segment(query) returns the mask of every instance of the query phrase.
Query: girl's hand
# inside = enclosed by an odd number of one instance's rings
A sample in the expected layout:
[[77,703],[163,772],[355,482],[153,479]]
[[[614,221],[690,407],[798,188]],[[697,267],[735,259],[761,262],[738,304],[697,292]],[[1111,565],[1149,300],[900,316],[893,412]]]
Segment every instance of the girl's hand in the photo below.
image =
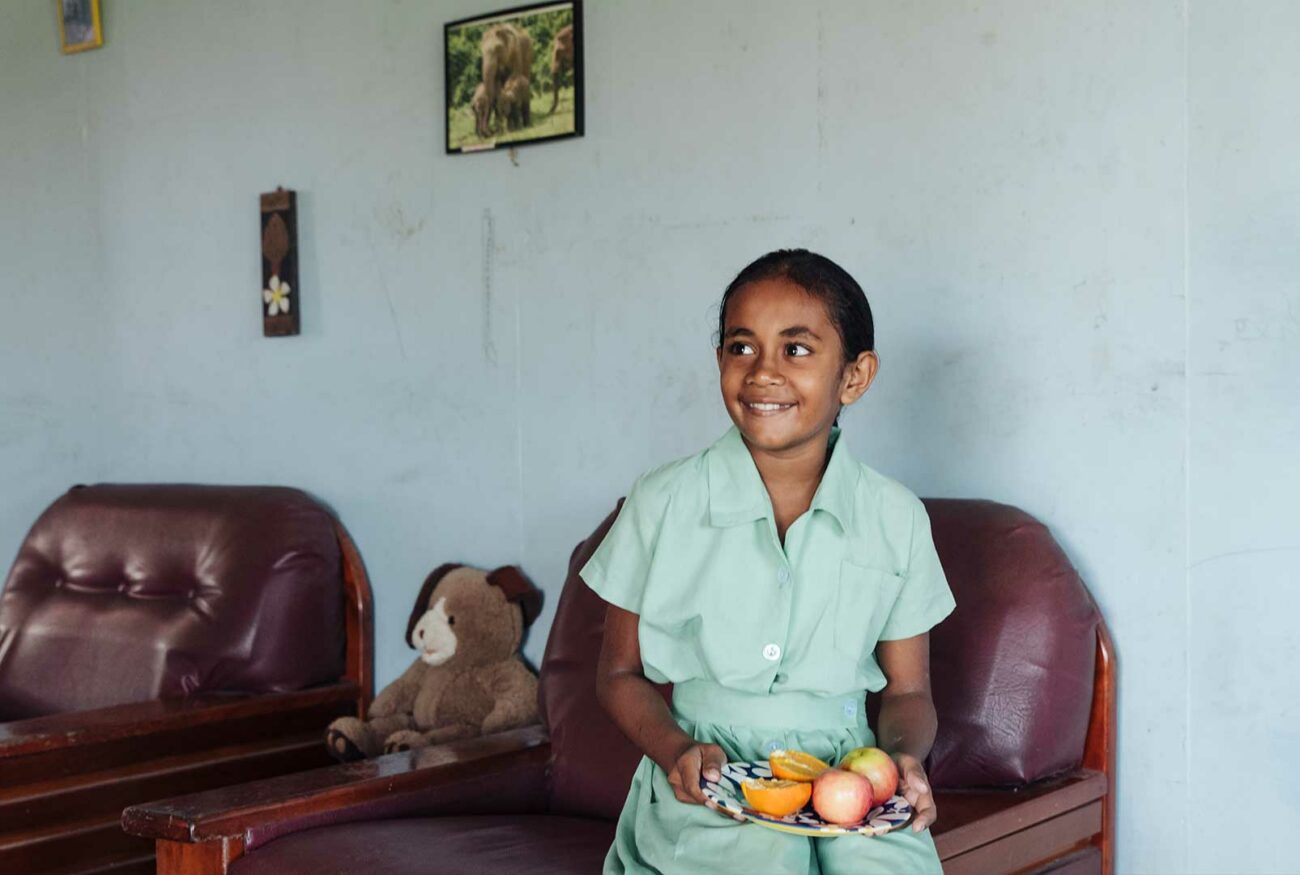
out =
[[911,828],[914,832],[918,832],[932,825],[937,820],[937,811],[928,779],[922,764],[916,757],[903,753],[897,753],[893,757],[900,771],[899,791],[912,807],[915,812]]
[[722,768],[726,761],[725,753],[718,745],[692,742],[680,751],[672,767],[668,772],[667,777],[677,799],[683,803],[705,804],[705,797],[700,786],[701,774],[706,780],[715,781],[720,779]]

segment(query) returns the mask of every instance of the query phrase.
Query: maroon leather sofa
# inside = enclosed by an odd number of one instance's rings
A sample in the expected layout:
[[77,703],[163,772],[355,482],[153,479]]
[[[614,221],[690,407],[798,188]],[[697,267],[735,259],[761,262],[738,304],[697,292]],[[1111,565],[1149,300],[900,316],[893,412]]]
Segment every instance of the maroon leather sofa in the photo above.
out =
[[321,727],[336,715],[364,712],[371,692],[370,589],[359,557],[347,534],[327,509],[301,491],[288,488],[166,485],[102,485],[72,488],[39,516],[21,546],[0,594],[0,873],[154,872],[154,844],[125,834],[119,826],[122,808],[134,802],[319,767],[330,762],[321,741]]
[[[544,725],[338,767],[132,807],[123,814],[127,831],[159,841],[159,873],[233,873],[237,875],[320,875],[358,871],[381,873],[587,873],[599,871],[638,756],[595,702],[594,668],[602,636],[604,605],[576,576],[613,521],[614,513],[574,551],[543,661],[540,694]],[[982,501],[927,501],[941,558],[957,598],[958,610],[932,634],[933,686],[941,727],[929,764],[940,814],[933,831],[947,873],[1110,873],[1113,829],[1114,662],[1104,624],[1079,577],[1043,525],[1015,508]]]

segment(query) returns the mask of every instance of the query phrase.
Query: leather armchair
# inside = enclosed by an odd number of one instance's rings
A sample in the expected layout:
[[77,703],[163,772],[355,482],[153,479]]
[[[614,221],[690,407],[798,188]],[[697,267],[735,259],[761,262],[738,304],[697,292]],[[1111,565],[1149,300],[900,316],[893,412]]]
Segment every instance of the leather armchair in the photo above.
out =
[[[132,807],[123,814],[127,831],[159,841],[159,873],[232,873],[236,875],[323,875],[361,870],[379,873],[591,873],[599,870],[639,754],[604,715],[595,699],[594,668],[603,629],[604,605],[576,575],[615,519],[613,513],[574,551],[543,661],[539,694],[544,725],[323,770]],[[990,501],[927,501],[939,553],[957,597],[958,610],[931,634],[934,690],[941,730],[928,765],[938,796],[939,820],[933,831],[947,874],[1007,872],[1066,875],[1111,872],[1115,717],[1114,659],[1106,627],[1085,587],[1045,527],[1019,510]]]
[[70,489],[40,516],[22,544],[0,595],[0,872],[154,872],[154,844],[121,832],[121,809],[134,802],[319,767],[329,763],[321,731],[334,716],[363,712],[372,691],[371,591],[359,556],[346,532],[329,511],[304,493],[288,488],[161,485],[100,485]]

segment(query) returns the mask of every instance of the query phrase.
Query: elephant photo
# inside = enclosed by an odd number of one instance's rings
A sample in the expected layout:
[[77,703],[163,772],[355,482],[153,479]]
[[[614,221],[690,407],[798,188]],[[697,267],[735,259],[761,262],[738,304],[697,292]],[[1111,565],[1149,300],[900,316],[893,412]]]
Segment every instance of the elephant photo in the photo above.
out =
[[582,135],[584,113],[582,0],[548,0],[533,6],[488,13],[444,24],[446,92],[446,148],[448,153],[476,152]]

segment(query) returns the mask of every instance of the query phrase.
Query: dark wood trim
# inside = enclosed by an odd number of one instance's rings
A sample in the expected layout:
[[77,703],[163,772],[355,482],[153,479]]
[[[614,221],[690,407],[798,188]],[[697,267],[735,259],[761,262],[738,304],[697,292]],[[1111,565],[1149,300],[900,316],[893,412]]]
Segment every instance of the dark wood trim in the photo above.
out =
[[230,837],[200,844],[182,844],[164,841],[157,842],[157,875],[206,875],[210,873],[224,875],[228,870],[229,864],[243,855],[244,843],[240,837]]
[[[185,701],[158,701],[5,724],[0,729],[0,785],[9,788],[113,769],[154,758],[167,757],[311,731],[320,732],[335,717],[355,712],[358,692],[353,684],[347,683],[300,692],[224,699],[207,697]],[[78,726],[78,716],[86,717],[86,726]]]
[[940,791],[936,800],[940,818],[936,830],[943,826],[945,809],[952,810],[948,800],[964,797],[977,805],[987,801],[988,811],[979,811],[978,816],[960,825],[934,832],[934,839],[941,859],[946,861],[1071,811],[1102,800],[1107,788],[1106,776],[1098,772],[1087,771],[1073,774],[1063,781],[1031,785],[1022,790]]
[[1117,740],[1117,665],[1113,642],[1106,624],[1098,613],[1097,646],[1094,670],[1094,691],[1084,755],[1083,767],[1104,773],[1108,779],[1107,793],[1103,801],[1102,827],[1095,843],[1102,852],[1102,875],[1111,875],[1114,871],[1114,848],[1116,832],[1116,807],[1117,795],[1115,786]]
[[550,754],[549,740],[540,725],[408,752],[140,805],[128,807],[122,817],[123,828],[133,835],[176,842],[200,842],[229,837],[243,837],[249,829],[387,798],[400,792],[435,788],[491,773],[520,770],[548,762]]
[[197,792],[214,787],[325,766],[331,761],[321,742],[321,732],[315,730],[289,737],[273,737],[243,744],[138,762],[104,771],[0,788],[0,849],[12,832],[66,823],[73,812],[102,812],[119,821],[122,809],[137,801]]
[[101,859],[136,855],[150,851],[148,843],[123,833],[111,812],[91,817],[83,817],[40,828],[6,833],[0,845],[0,873],[21,873],[71,872],[94,867],[88,861],[96,863]]
[[1102,802],[1098,800],[1085,806],[1071,810],[1051,819],[1003,835],[996,840],[956,856],[943,858],[944,875],[986,875],[990,873],[1017,873],[1029,871],[1048,861],[1064,856],[1089,845],[1093,836],[1102,829]]
[[356,716],[364,718],[374,693],[373,650],[374,652],[372,593],[366,569],[355,543],[341,522],[335,522],[343,563],[343,576],[347,609],[345,613],[347,648],[346,652],[345,679],[352,682],[360,692]]
[[357,696],[358,692],[352,683],[328,685],[298,692],[235,696],[206,695],[174,700],[157,700],[0,723],[0,761],[8,758],[150,735],[176,729],[189,729],[211,721],[242,717],[274,715],[288,709],[301,709]]

